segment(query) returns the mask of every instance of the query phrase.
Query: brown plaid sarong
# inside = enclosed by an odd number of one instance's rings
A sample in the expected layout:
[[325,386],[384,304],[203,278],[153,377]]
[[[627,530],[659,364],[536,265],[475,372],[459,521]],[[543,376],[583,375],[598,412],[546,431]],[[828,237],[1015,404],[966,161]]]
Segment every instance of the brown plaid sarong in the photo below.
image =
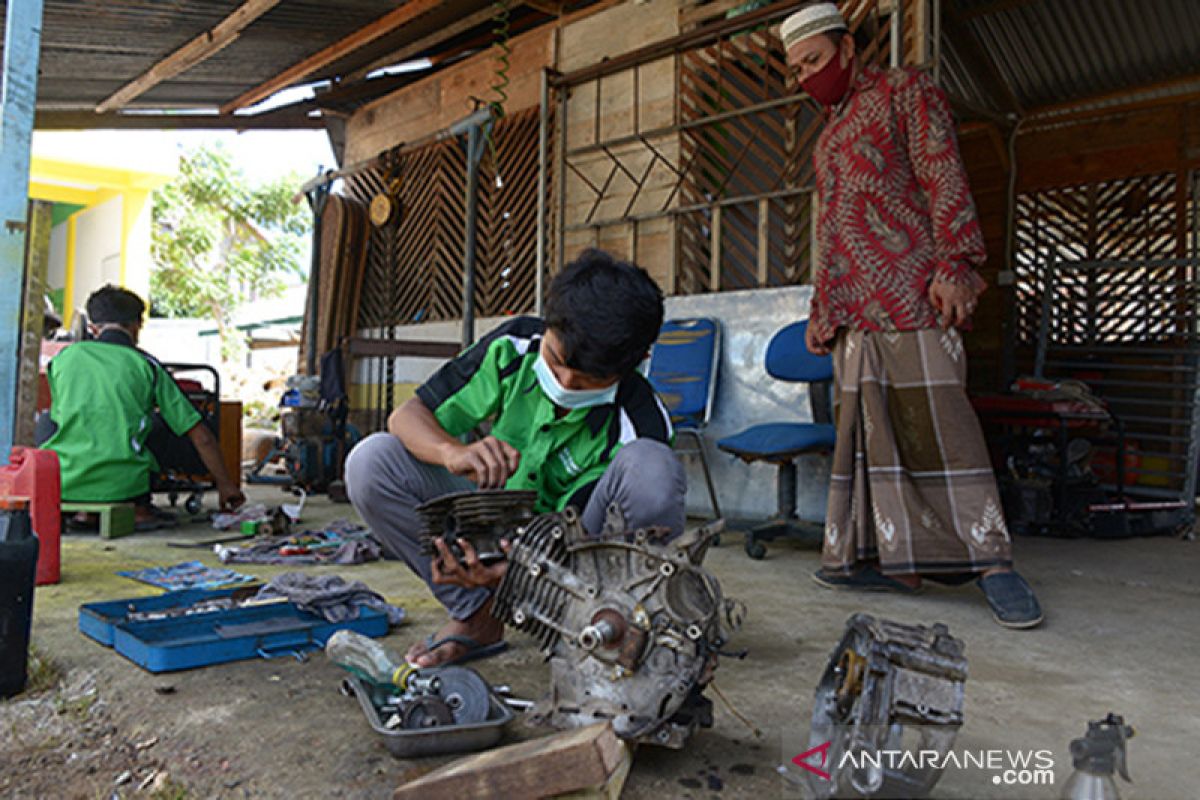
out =
[[966,354],[958,331],[930,329],[904,332],[840,331],[833,350],[837,412],[837,436],[828,504],[822,563],[830,571],[851,572],[859,562],[877,562],[884,574],[972,572],[1011,564],[1011,545],[981,428],[965,393]]

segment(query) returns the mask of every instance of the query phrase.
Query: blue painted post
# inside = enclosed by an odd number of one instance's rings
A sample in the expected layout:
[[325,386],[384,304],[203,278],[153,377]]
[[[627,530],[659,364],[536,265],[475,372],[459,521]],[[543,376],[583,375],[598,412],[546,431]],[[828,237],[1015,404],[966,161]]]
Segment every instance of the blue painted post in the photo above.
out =
[[21,306],[26,241],[30,148],[34,119],[43,5],[42,0],[9,0],[6,10],[0,128],[0,456],[6,462],[12,446],[20,352]]

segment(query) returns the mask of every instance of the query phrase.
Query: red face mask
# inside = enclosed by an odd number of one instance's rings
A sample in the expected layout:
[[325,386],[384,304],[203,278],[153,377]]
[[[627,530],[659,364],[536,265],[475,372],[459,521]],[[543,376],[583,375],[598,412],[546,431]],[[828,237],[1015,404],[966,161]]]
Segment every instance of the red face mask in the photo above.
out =
[[846,96],[849,86],[852,72],[851,65],[842,66],[840,52],[835,52],[832,58],[817,72],[801,83],[802,88],[818,102],[827,107],[835,106]]

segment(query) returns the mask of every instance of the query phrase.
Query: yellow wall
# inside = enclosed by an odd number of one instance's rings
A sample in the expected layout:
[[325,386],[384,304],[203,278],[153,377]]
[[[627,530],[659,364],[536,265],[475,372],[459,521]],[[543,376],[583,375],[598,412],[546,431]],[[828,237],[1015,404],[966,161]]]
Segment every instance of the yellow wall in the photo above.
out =
[[79,217],[114,199],[120,200],[119,269],[114,278],[122,285],[145,297],[149,292],[151,223],[149,202],[152,191],[170,180],[171,176],[33,156],[31,160],[30,198],[85,206],[81,210],[67,219],[65,279],[63,288],[64,324],[69,325],[77,301],[98,287],[93,280],[81,280],[76,271],[82,257],[90,262],[103,260],[109,254],[92,252],[99,244],[86,235],[81,238],[78,223]]

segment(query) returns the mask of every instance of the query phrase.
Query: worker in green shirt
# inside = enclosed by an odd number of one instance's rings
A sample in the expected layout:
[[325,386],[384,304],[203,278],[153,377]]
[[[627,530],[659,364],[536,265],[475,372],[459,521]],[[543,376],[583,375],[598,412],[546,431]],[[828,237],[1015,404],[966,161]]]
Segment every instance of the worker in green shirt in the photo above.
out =
[[[388,418],[388,432],[366,437],[348,456],[345,479],[352,503],[392,556],[402,559],[424,580],[449,613],[450,621],[435,635],[407,651],[408,662],[425,667],[491,655],[503,649],[503,625],[491,616],[491,592],[502,577],[506,562],[484,568],[466,542],[467,570],[438,541],[439,557],[421,554],[418,505],[443,495],[464,490],[498,488],[535,490],[537,512],[560,511],[570,504],[580,511],[582,525],[592,536],[601,533],[609,506],[618,507],[628,529],[662,526],[681,534],[685,518],[686,475],[671,446],[672,430],[668,412],[636,368],[646,358],[663,322],[663,293],[644,270],[597,250],[588,250],[556,276],[549,289],[544,319],[523,316],[506,322],[442,367]],[[467,445],[458,437],[489,420],[490,434]]]
[[136,348],[146,304],[131,291],[108,284],[88,297],[86,309],[93,339],[71,344],[49,363],[47,375],[51,396],[50,418],[57,428],[43,446],[58,453],[61,471],[62,499],[68,502],[112,503],[134,502],[136,527],[143,530],[161,526],[165,517],[151,505],[150,476],[159,466],[148,446],[156,408],[174,435],[188,437],[214,480],[222,509],[233,509],[246,501],[238,486],[227,473],[216,438],[202,421],[202,417],[158,360]]

